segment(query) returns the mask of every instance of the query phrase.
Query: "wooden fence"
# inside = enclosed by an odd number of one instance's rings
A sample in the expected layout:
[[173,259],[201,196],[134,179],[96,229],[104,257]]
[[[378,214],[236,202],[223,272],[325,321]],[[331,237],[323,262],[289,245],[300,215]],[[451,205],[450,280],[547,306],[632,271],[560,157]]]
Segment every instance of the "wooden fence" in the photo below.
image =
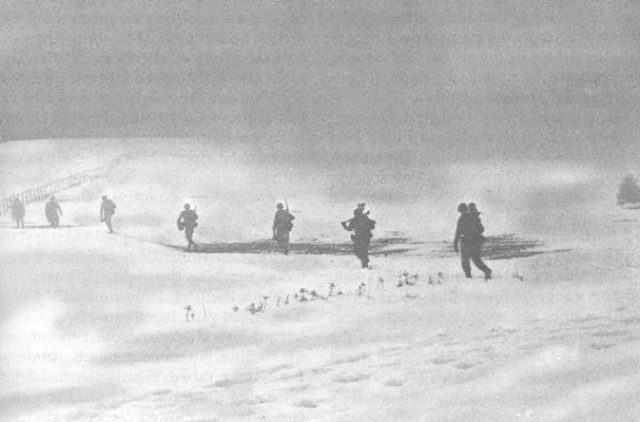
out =
[[153,153],[148,153],[144,154],[139,152],[119,155],[106,165],[100,168],[90,169],[67,177],[61,178],[46,184],[11,195],[7,197],[0,198],[0,210],[3,215],[10,210],[15,197],[20,198],[25,205],[31,202],[41,201],[51,195],[82,184],[105,176],[112,170],[125,162],[142,157],[151,156],[156,155]]
[[32,202],[43,200],[51,195],[82,184],[105,176],[107,171],[107,166],[95,169],[91,169],[50,182],[37,187],[26,190],[9,196],[1,198],[0,209],[3,215],[10,210],[15,197],[18,197],[25,205]]

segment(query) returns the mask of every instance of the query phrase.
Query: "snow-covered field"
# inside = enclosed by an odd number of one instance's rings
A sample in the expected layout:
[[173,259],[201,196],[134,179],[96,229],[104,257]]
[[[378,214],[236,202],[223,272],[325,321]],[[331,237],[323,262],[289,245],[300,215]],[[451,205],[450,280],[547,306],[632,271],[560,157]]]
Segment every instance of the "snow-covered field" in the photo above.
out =
[[[294,169],[281,163],[255,165],[253,158],[235,154],[182,154],[165,148],[123,163],[108,178],[59,194],[64,213],[60,230],[34,228],[43,224],[43,203],[28,204],[25,230],[12,229],[8,216],[1,216],[0,419],[12,421],[224,421],[247,420],[290,421],[619,421],[640,419],[640,228],[638,211],[617,209],[598,171],[580,166],[537,163],[524,168],[509,164],[452,166],[422,171],[411,180],[429,180],[435,174],[446,174],[438,186],[404,184],[401,189],[416,201],[370,200],[376,186],[363,186],[362,196],[343,200],[332,189],[342,174],[326,175],[319,170]],[[195,239],[206,242],[268,239],[274,203],[287,195],[297,216],[292,241],[347,241],[337,222],[348,217],[356,201],[367,200],[378,223],[377,237],[396,234],[424,242],[408,253],[374,256],[372,271],[360,271],[355,257],[342,255],[189,254],[164,246],[184,244],[174,223],[183,201],[196,202],[202,220]],[[451,240],[459,200],[478,201],[489,235],[512,233],[546,242],[533,257],[488,261],[496,276],[491,282],[463,279],[457,257],[439,242]],[[97,221],[99,198],[107,192],[119,206],[113,223],[118,234],[110,236]],[[415,285],[396,287],[402,272],[420,275]],[[24,173],[38,183],[50,176],[30,167]],[[245,308],[267,302],[263,312],[251,313]],[[2,191],[13,191],[11,181],[4,177]]]

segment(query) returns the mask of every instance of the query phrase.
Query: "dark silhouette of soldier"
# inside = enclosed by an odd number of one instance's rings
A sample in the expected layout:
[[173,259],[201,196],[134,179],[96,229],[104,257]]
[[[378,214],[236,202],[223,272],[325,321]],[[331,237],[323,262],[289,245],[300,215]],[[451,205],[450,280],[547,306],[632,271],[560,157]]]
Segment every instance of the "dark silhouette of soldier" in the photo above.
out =
[[458,220],[454,241],[454,251],[459,252],[458,246],[460,243],[461,262],[462,268],[467,278],[472,278],[470,260],[485,274],[485,280],[491,280],[492,270],[484,264],[481,258],[481,251],[483,243],[485,239],[483,235],[484,228],[479,217],[480,213],[472,202],[468,207],[464,202],[458,205],[458,210],[461,214]]
[[185,237],[188,243],[187,249],[190,250],[192,245],[197,250],[197,246],[193,240],[193,234],[194,230],[197,225],[198,216],[195,211],[190,209],[190,204],[184,204],[184,210],[180,214],[177,220],[177,225],[179,230],[185,230]]
[[350,236],[353,242],[354,252],[360,261],[362,269],[369,268],[369,248],[371,240],[373,236],[372,231],[375,227],[375,221],[368,217],[369,212],[364,211],[365,203],[360,203],[354,211],[354,217],[349,220],[341,222],[341,224],[345,230],[355,232]]
[[16,223],[16,228],[24,228],[24,224],[25,208],[23,202],[16,196],[11,206],[12,216]]
[[112,226],[112,216],[115,214],[116,204],[110,199],[105,195],[103,195],[100,210],[100,218],[103,223],[104,221],[109,230],[109,233],[114,233]]
[[287,255],[289,251],[289,242],[290,232],[293,226],[292,222],[295,218],[289,211],[287,206],[286,210],[282,203],[278,203],[276,207],[277,209],[275,215],[272,229],[273,231],[273,240],[277,241],[278,246],[282,249],[283,253]]
[[51,196],[50,200],[46,204],[45,209],[45,213],[47,220],[53,228],[59,227],[59,217],[63,214],[59,204],[55,197],[56,196]]

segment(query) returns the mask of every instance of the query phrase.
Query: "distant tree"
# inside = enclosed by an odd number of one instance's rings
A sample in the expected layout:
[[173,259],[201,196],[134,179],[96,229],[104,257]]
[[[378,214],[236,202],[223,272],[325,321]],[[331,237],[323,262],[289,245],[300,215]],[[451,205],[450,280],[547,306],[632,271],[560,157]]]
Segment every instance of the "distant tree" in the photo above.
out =
[[623,179],[619,187],[619,190],[617,194],[617,201],[619,205],[640,203],[640,187],[636,178],[632,175],[626,175]]

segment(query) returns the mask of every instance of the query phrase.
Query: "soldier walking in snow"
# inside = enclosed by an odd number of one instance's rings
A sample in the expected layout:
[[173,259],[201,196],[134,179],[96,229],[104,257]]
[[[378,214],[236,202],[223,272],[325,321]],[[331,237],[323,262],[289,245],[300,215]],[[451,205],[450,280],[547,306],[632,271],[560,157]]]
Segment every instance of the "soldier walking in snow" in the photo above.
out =
[[197,246],[193,240],[193,233],[195,228],[199,224],[197,223],[198,217],[195,210],[190,210],[190,204],[184,204],[184,210],[180,214],[177,220],[177,225],[179,230],[184,230],[186,239],[188,243],[187,249],[190,250],[192,245],[197,250]]
[[372,231],[375,227],[375,221],[368,217],[369,212],[364,211],[365,203],[360,203],[354,211],[354,217],[349,220],[341,222],[341,224],[345,230],[355,232],[350,236],[353,242],[354,252],[360,261],[362,269],[369,268],[369,248],[371,240],[373,236]]
[[272,230],[273,230],[273,240],[277,241],[278,246],[282,249],[283,253],[287,255],[289,251],[289,242],[290,232],[293,226],[292,221],[296,218],[289,212],[288,205],[287,205],[286,209],[282,203],[278,203],[276,207],[277,209],[274,219]]
[[63,214],[59,204],[55,197],[56,196],[51,196],[50,200],[46,204],[45,209],[45,213],[47,220],[53,228],[59,227],[59,217]]
[[12,216],[16,223],[16,228],[24,228],[24,224],[25,208],[23,202],[18,198],[20,197],[16,197],[11,205]]
[[[461,262],[462,268],[467,278],[472,278],[470,260],[474,263],[477,268],[484,272],[485,280],[491,279],[492,271],[481,259],[481,251],[483,243],[485,239],[483,235],[484,229],[479,216],[480,215],[474,203],[470,203],[468,207],[464,202],[458,205],[458,211],[461,214],[458,220],[454,241],[454,251],[458,252],[460,250],[461,256]],[[460,243],[460,249],[458,248]]]
[[104,221],[109,230],[109,233],[113,233],[112,222],[112,217],[115,213],[116,204],[110,199],[105,195],[103,195],[100,210],[100,218],[103,223]]

